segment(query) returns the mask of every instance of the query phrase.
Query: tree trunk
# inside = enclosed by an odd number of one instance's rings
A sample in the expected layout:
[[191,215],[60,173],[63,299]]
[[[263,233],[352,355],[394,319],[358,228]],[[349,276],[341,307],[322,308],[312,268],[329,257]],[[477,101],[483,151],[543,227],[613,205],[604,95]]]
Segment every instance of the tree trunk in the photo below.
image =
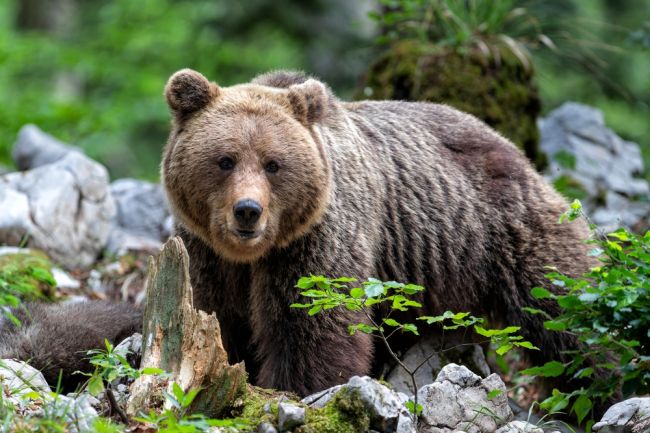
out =
[[189,412],[199,412],[209,417],[221,417],[246,390],[246,375],[243,363],[229,366],[227,354],[222,344],[220,327],[215,314],[208,314],[193,307],[193,295],[189,274],[189,257],[181,239],[175,236],[165,244],[158,258],[150,258],[146,288],[147,301],[144,316],[142,368],[160,368],[171,375],[166,378],[144,374],[134,382],[131,388],[131,395],[127,404],[127,411],[130,416],[160,408],[163,401],[162,391],[174,382],[180,385],[186,392],[197,387],[201,390],[190,407]]

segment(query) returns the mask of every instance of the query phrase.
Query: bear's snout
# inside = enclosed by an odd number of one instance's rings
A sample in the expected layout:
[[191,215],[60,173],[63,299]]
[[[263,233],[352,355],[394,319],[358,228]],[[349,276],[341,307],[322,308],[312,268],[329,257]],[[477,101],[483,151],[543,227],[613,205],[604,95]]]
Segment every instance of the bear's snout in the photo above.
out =
[[263,208],[257,201],[249,199],[243,199],[236,203],[233,208],[233,212],[236,220],[241,228],[252,228],[257,222],[262,214]]

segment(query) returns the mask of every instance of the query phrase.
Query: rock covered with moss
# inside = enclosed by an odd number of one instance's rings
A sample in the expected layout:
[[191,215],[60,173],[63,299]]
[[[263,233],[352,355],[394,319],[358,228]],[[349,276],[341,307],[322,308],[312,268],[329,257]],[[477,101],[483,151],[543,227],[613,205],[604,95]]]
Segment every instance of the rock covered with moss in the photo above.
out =
[[425,101],[444,103],[477,116],[518,145],[539,168],[545,164],[544,155],[538,149],[539,136],[536,121],[541,109],[540,99],[533,78],[533,72],[509,51],[504,49],[498,50],[498,56],[488,55],[476,49],[468,49],[464,52],[441,46],[406,40],[394,44],[369,68],[359,98]]
[[[434,382],[420,388],[418,394],[418,404],[422,405],[422,412],[419,419],[419,432],[430,433],[450,433],[454,431],[463,431],[473,433],[492,433],[509,422],[513,416],[508,404],[505,385],[498,375],[493,374],[483,379],[465,367],[454,364],[449,364],[442,368]],[[372,430],[389,433],[407,433],[416,431],[412,416],[407,409],[407,401],[414,401],[413,397],[396,391],[369,377],[352,377],[348,383],[331,388],[307,397],[301,401],[312,411],[328,411],[335,414],[348,413],[351,419],[357,422],[356,429],[340,431],[365,431]],[[308,429],[311,411],[307,411],[307,425],[295,431],[308,432],[331,431],[329,430]]]

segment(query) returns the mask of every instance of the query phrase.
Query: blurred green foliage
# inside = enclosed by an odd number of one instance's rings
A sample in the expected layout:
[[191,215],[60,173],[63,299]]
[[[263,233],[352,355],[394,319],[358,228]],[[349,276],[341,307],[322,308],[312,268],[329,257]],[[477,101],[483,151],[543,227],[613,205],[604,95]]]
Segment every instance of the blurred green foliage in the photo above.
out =
[[529,13],[535,16],[540,23],[542,30],[556,45],[557,49],[534,51],[533,57],[544,113],[554,109],[567,100],[577,101],[597,107],[604,112],[606,125],[624,138],[639,143],[643,151],[646,167],[646,177],[650,179],[650,85],[650,46],[649,42],[650,16],[650,2],[630,0],[549,0],[545,1],[519,0],[519,4],[526,7]]
[[[0,3],[0,132],[0,163],[10,164],[10,150],[20,127],[26,123],[34,123],[56,137],[81,147],[91,156],[105,162],[113,176],[157,177],[160,153],[168,130],[169,116],[161,92],[168,77],[179,68],[190,67],[225,85],[248,80],[258,73],[279,68],[309,68],[315,61],[309,54],[323,50],[317,45],[322,39],[329,41],[328,52],[321,60],[328,60],[344,47],[349,54],[354,43],[360,43],[362,31],[353,25],[357,18],[342,1],[339,8],[345,15],[338,23],[321,22],[315,30],[309,17],[328,17],[324,1],[301,2],[296,0],[232,2],[210,0],[72,1],[73,9],[68,20],[75,22],[59,32],[30,31],[16,28],[16,20],[21,0]],[[341,76],[357,75],[363,63],[356,59],[356,72],[344,67],[338,71]],[[343,28],[333,40],[331,30],[325,38],[318,37],[318,30]],[[53,9],[62,2],[51,2]]]
[[[166,138],[169,118],[161,92],[166,80],[177,68],[192,67],[224,85],[248,80],[258,73],[277,68],[302,68],[325,79],[341,97],[349,97],[365,69],[377,55],[378,48],[371,43],[376,27],[366,15],[373,7],[380,11],[380,0],[249,0],[241,3],[222,0],[48,0],[6,0],[0,3],[0,142],[0,164],[11,165],[10,151],[20,126],[31,122],[57,137],[78,146],[107,165],[113,177],[132,176],[156,179],[160,152]],[[650,57],[648,49],[650,3],[633,0],[500,0],[494,20],[522,6],[535,20],[535,26],[557,46],[557,50],[536,50],[532,56],[545,112],[569,99],[597,106],[605,112],[607,124],[624,137],[641,143],[650,164]],[[38,4],[44,5],[41,15],[58,14],[63,24],[54,29],[32,30],[21,17],[21,6],[29,5],[33,12]],[[452,35],[459,40],[472,40],[471,29],[451,25]],[[412,5],[440,2],[444,0],[403,0],[391,2]],[[488,0],[474,0],[478,20],[483,20],[481,5]],[[435,28],[415,28],[424,35],[437,33]],[[445,0],[449,5],[462,0]],[[519,18],[512,23],[527,23]]]

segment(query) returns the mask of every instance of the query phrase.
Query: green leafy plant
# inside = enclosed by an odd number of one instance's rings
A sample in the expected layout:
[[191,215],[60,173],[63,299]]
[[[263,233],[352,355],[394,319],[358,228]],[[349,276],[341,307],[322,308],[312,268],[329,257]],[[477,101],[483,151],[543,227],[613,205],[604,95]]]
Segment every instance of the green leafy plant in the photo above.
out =
[[[551,361],[542,366],[528,369],[521,373],[545,377],[554,377],[565,375],[577,379],[589,378],[588,387],[568,393],[553,390],[552,395],[541,404],[541,408],[553,411],[563,410],[571,404],[571,409],[581,423],[592,413],[595,402],[604,402],[620,389],[625,396],[636,394],[641,395],[650,392],[650,231],[639,236],[622,228],[605,235],[601,235],[590,241],[595,246],[590,254],[598,258],[600,266],[595,267],[583,277],[573,279],[554,270],[546,275],[553,285],[561,289],[561,294],[555,294],[546,289],[538,287],[532,290],[532,295],[538,299],[547,299],[557,303],[562,312],[555,318],[540,310],[526,309],[531,313],[544,315],[548,319],[544,324],[546,329],[557,332],[568,332],[578,337],[583,346],[570,351],[565,362]],[[560,219],[560,223],[586,217],[577,199]],[[589,419],[588,426],[594,421]]]
[[224,420],[214,419],[209,419],[200,414],[196,414],[188,415],[188,410],[190,406],[200,389],[193,389],[186,392],[176,383],[171,383],[171,392],[164,393],[166,399],[173,409],[169,409],[159,414],[152,411],[149,414],[135,419],[160,433],[184,433],[207,432],[213,428],[218,427],[231,431],[238,431],[242,429],[250,429],[250,425],[242,420],[238,419],[228,419]]
[[[431,357],[467,344],[463,343],[450,347],[444,347],[444,331],[473,328],[476,333],[495,346],[498,354],[502,355],[516,347],[536,350],[537,348],[517,334],[519,327],[509,327],[502,329],[488,329],[483,327],[484,319],[475,317],[466,312],[456,313],[447,311],[437,316],[421,316],[416,319],[428,325],[436,325],[442,329],[442,343],[439,351],[432,353],[415,368],[407,367],[393,350],[390,344],[390,338],[398,332],[406,332],[419,335],[419,329],[417,323],[403,323],[390,316],[396,312],[404,312],[414,308],[421,308],[422,304],[410,298],[425,290],[422,286],[391,281],[383,282],[374,278],[370,278],[357,287],[349,287],[358,281],[353,278],[343,277],[331,279],[323,276],[302,277],[296,285],[301,291],[301,295],[307,298],[309,302],[292,304],[291,307],[308,309],[308,314],[313,315],[336,308],[342,308],[356,312],[361,312],[365,320],[359,323],[353,323],[348,326],[349,334],[354,335],[357,331],[369,334],[381,340],[390,355],[401,368],[410,376],[415,398],[405,403],[416,424],[423,407],[418,403],[418,389],[415,377],[416,373]],[[384,317],[376,317],[372,307],[380,304],[387,306],[389,313]],[[498,394],[490,393],[492,398]]]
[[[5,260],[0,261],[0,307],[7,307],[14,308],[19,306],[22,300],[29,300],[44,299],[43,293],[52,292],[56,284],[51,271],[51,266],[48,260],[42,257],[23,254],[15,254],[6,256]],[[8,309],[3,309],[3,314],[15,324],[20,325],[19,320]]]
[[377,21],[386,31],[378,42],[384,43],[407,38],[417,39],[423,42],[433,42],[442,46],[476,48],[487,57],[500,58],[500,48],[504,48],[516,56],[527,69],[531,66],[530,57],[527,46],[545,45],[554,49],[552,40],[541,32],[541,27],[535,18],[527,12],[525,8],[515,6],[515,0],[494,1],[475,0],[471,1],[459,0],[381,0],[384,13],[371,12],[370,17]]
[[84,386],[90,394],[96,396],[104,391],[113,411],[117,414],[124,423],[129,423],[128,418],[118,403],[114,395],[112,388],[113,382],[117,379],[127,379],[134,380],[144,374],[148,374],[157,375],[164,374],[163,370],[152,368],[137,369],[131,366],[127,359],[128,354],[127,349],[116,348],[107,340],[105,340],[105,349],[101,349],[91,350],[87,352],[89,362],[94,368],[92,373],[76,372],[90,377]]

